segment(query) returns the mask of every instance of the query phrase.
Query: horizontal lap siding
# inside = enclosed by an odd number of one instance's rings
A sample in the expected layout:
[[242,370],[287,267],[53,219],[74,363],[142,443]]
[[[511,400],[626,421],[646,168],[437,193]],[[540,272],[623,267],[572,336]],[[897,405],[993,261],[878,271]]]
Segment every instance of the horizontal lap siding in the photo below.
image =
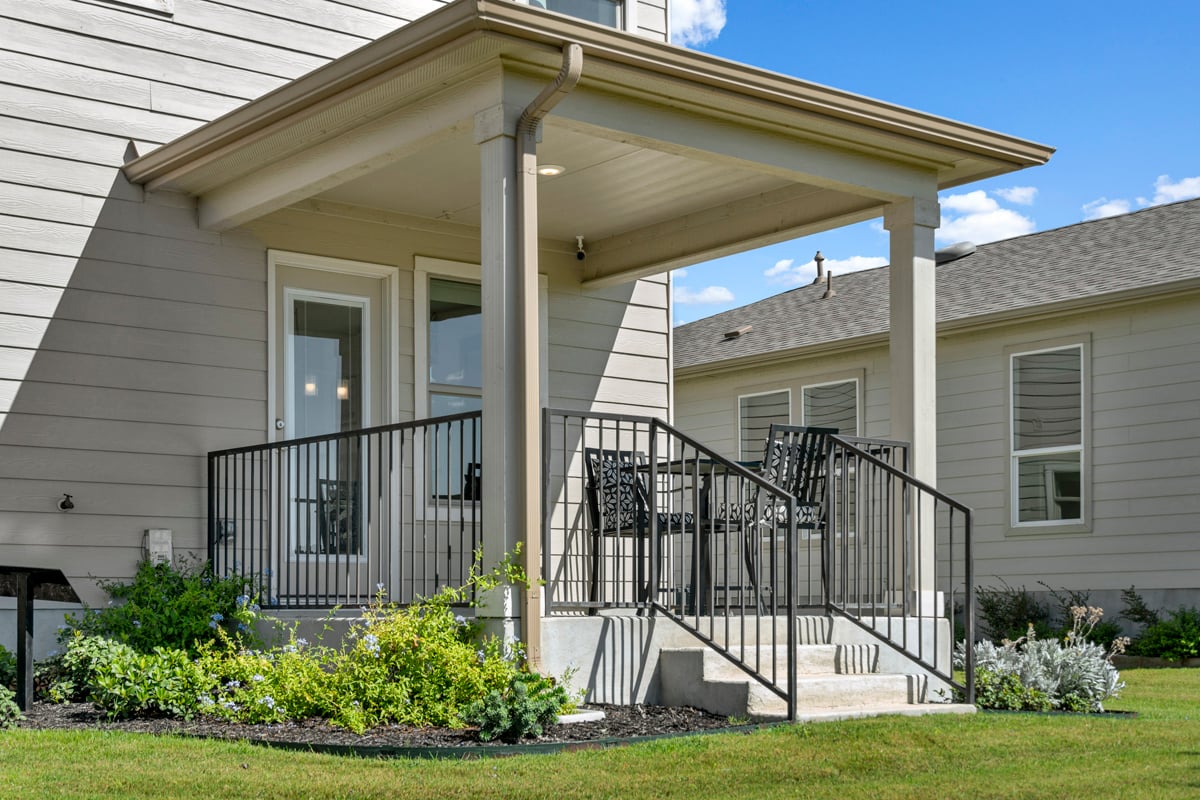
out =
[[[174,16],[140,13],[116,4],[25,0],[0,6],[0,242],[0,562],[60,566],[87,591],[85,577],[126,576],[139,556],[143,528],[172,527],[180,548],[201,547],[205,451],[261,440],[266,416],[266,246],[243,233],[219,234],[197,229],[191,200],[173,195],[146,196],[119,176],[131,142],[138,153],[151,149],[442,5],[434,0],[252,0],[242,3],[176,0]],[[76,495],[76,509],[64,515],[54,505],[64,491]]]
[[[1194,589],[1200,565],[1200,296],[1190,296],[940,338],[938,348],[938,486],[975,510],[976,574],[981,585],[994,585],[998,579],[1034,587],[1038,581],[1083,590],[1115,590],[1134,584],[1143,589]],[[1084,534],[1009,530],[1008,352],[1079,340],[1090,341],[1091,409],[1091,531]],[[736,404],[738,394],[790,387],[796,407],[798,387],[811,375],[866,368],[867,432],[877,436],[888,429],[888,364],[884,349],[680,379],[675,386],[678,425],[728,455],[736,451]]]
[[[1170,589],[1195,587],[1195,573],[1200,567],[1200,372],[1200,299],[1195,296],[1130,306],[1018,327],[1009,327],[945,340],[939,352],[939,487],[976,509],[976,574],[982,584],[993,584],[1001,578],[1013,585],[1036,586],[1037,581],[1082,590],[1116,590],[1134,584],[1141,589]],[[1090,341],[1091,403],[1091,532],[1060,533],[1008,528],[1008,360],[1004,349],[1039,348],[1046,342],[1066,342],[1074,338]],[[1189,571],[1193,576],[1180,583],[1180,574]]]

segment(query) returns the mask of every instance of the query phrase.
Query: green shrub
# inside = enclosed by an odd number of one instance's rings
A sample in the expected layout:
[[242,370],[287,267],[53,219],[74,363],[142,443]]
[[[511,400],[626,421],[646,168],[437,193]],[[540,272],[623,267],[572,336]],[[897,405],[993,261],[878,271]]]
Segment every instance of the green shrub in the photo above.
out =
[[15,693],[3,687],[0,687],[0,730],[11,728],[16,726],[23,716],[15,700]]
[[17,678],[17,665],[15,655],[11,653],[2,645],[0,645],[0,696],[5,688],[15,690]]
[[146,715],[190,718],[202,709],[202,697],[209,696],[215,681],[185,651],[157,648],[150,654],[130,652],[108,661],[95,664],[90,688],[92,700],[112,718]]
[[[1088,591],[1055,589],[1040,581],[1055,603],[1045,603],[1024,587],[1014,588],[1001,580],[1001,587],[980,587],[976,589],[977,609],[981,624],[981,635],[998,645],[1024,637],[1031,625],[1038,639],[1063,639],[1070,633],[1073,623],[1072,608],[1092,608]],[[1123,631],[1119,623],[1101,620],[1092,627],[1088,639],[1094,643],[1107,647],[1122,636]]]
[[141,562],[131,582],[100,582],[111,599],[107,607],[98,609],[88,608],[82,617],[67,616],[66,631],[108,638],[127,644],[142,653],[152,652],[155,648],[180,649],[195,655],[200,645],[227,637],[239,643],[252,643],[255,635],[252,623],[259,609],[253,598],[252,581],[241,576],[215,577],[204,563],[190,563],[182,560],[174,564]]
[[1044,638],[1055,636],[1050,609],[1024,587],[1013,588],[1001,579],[1001,587],[979,587],[976,591],[976,601],[978,614],[981,624],[981,635],[998,644],[1006,640],[1014,641],[1026,635],[1027,630],[1032,627],[1037,635]]
[[1126,606],[1121,616],[1137,624],[1147,626],[1160,622],[1160,612],[1150,607],[1136,590],[1135,586],[1130,586],[1129,588],[1121,591],[1121,597]]
[[1014,672],[997,673],[985,668],[977,668],[975,675],[976,704],[982,708],[1000,710],[1031,711],[1049,711],[1053,709],[1053,704],[1045,692],[1022,683],[1021,676]]
[[565,690],[552,679],[528,672],[520,672],[513,676],[506,690],[493,689],[482,699],[472,704],[466,715],[467,721],[479,727],[479,737],[483,742],[498,739],[507,742],[516,742],[523,738],[540,736],[546,727],[555,723],[560,710],[570,703]]
[[214,680],[201,665],[193,661],[185,651],[156,648],[150,653],[139,653],[128,645],[101,637],[91,637],[76,633],[68,643],[57,681],[50,686],[48,693],[51,699],[59,702],[89,700],[113,718],[141,715],[162,715],[189,718],[202,708],[202,697],[210,695]]
[[111,662],[132,659],[136,652],[129,645],[101,636],[90,636],[76,630],[66,642],[66,651],[58,664],[58,671],[47,688],[48,698],[53,702],[81,702],[91,700],[91,688],[95,672]]
[[1200,612],[1195,608],[1181,608],[1168,613],[1166,617],[1148,625],[1129,648],[1130,654],[1162,658],[1166,660],[1175,661],[1200,656]]

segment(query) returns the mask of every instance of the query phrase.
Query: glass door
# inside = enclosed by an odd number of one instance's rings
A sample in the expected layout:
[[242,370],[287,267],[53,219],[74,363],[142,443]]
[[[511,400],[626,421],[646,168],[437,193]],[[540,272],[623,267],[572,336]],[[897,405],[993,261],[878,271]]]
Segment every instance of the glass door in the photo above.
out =
[[304,268],[276,263],[274,291],[274,426],[276,439],[293,443],[279,454],[275,484],[283,490],[276,504],[277,571],[270,577],[271,593],[296,605],[327,605],[364,601],[374,595],[376,584],[386,580],[390,545],[367,506],[367,497],[379,491],[378,476],[369,474],[367,447],[358,435],[349,435],[383,420],[383,278],[330,269]]
[[[367,417],[367,393],[368,348],[365,330],[370,308],[369,298],[315,293],[292,289],[285,291],[285,354],[287,365],[285,381],[289,438],[303,438],[362,429]],[[358,557],[362,555],[361,502],[363,452],[356,438],[324,440],[296,447],[292,495],[295,511],[289,548],[298,555]]]

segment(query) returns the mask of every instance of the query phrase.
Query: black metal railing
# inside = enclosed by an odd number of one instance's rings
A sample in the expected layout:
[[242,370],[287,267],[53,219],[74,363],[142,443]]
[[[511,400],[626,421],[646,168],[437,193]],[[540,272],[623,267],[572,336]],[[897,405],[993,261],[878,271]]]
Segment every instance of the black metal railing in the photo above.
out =
[[972,510],[906,473],[907,447],[901,442],[832,436],[826,470],[827,504],[825,547],[827,605],[831,612],[849,619],[963,693],[973,703],[973,662],[969,646],[965,681],[955,680],[950,657],[955,641],[971,641],[974,600],[971,545]]
[[466,582],[480,538],[481,413],[474,412],[213,452],[208,454],[208,555],[216,574],[236,573],[261,581],[261,604],[278,608],[305,608],[365,603],[381,594],[387,600],[404,604]]
[[800,605],[823,604],[820,539],[801,533],[817,516],[815,509],[764,478],[754,465],[731,461],[658,419],[625,415],[546,410],[543,417],[543,568],[547,614],[589,614],[601,609],[628,608],[671,617],[786,701],[790,717],[795,715],[796,657],[795,624],[776,625],[776,618],[793,619]]

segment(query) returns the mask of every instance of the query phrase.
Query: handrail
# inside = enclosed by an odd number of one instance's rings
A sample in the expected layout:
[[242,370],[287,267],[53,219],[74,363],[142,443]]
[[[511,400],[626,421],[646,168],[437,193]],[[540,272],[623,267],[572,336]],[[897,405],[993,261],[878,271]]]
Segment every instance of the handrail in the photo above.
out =
[[[974,660],[968,646],[964,681],[956,680],[948,655],[958,634],[953,630],[957,593],[962,592],[963,637],[969,642],[973,637],[974,586],[972,542],[974,517],[969,507],[860,446],[865,443],[856,437],[832,436],[827,470],[831,488],[827,501],[831,523],[823,557],[827,565],[827,609],[863,629],[974,701]],[[945,548],[945,558],[937,558],[938,547]],[[961,558],[955,558],[955,547],[961,547]],[[896,622],[897,603],[900,622]]]
[[208,454],[208,554],[216,574],[241,573],[261,584],[261,606],[287,608],[366,604],[380,595],[403,604],[466,582],[479,542],[482,511],[477,465],[482,462],[482,413],[475,411],[214,451]]
[[[796,714],[795,624],[776,628],[775,617],[795,618],[798,594],[795,567],[798,510],[796,497],[656,418],[597,412],[545,409],[543,413],[543,482],[547,498],[543,508],[543,564],[547,610],[553,614],[623,607],[672,619],[787,703],[791,718]],[[584,456],[613,459],[609,479],[597,463],[583,470]],[[597,511],[578,515],[570,510],[585,503]],[[643,508],[631,509],[620,502],[636,497]],[[636,493],[626,488],[631,478],[642,482]],[[776,547],[776,534],[786,540],[780,553]],[[782,665],[775,657],[776,650],[786,654]],[[782,523],[775,518],[776,508],[783,508]],[[767,523],[775,535],[760,535]],[[604,523],[617,515],[618,525]],[[819,580],[809,589],[819,591]]]

